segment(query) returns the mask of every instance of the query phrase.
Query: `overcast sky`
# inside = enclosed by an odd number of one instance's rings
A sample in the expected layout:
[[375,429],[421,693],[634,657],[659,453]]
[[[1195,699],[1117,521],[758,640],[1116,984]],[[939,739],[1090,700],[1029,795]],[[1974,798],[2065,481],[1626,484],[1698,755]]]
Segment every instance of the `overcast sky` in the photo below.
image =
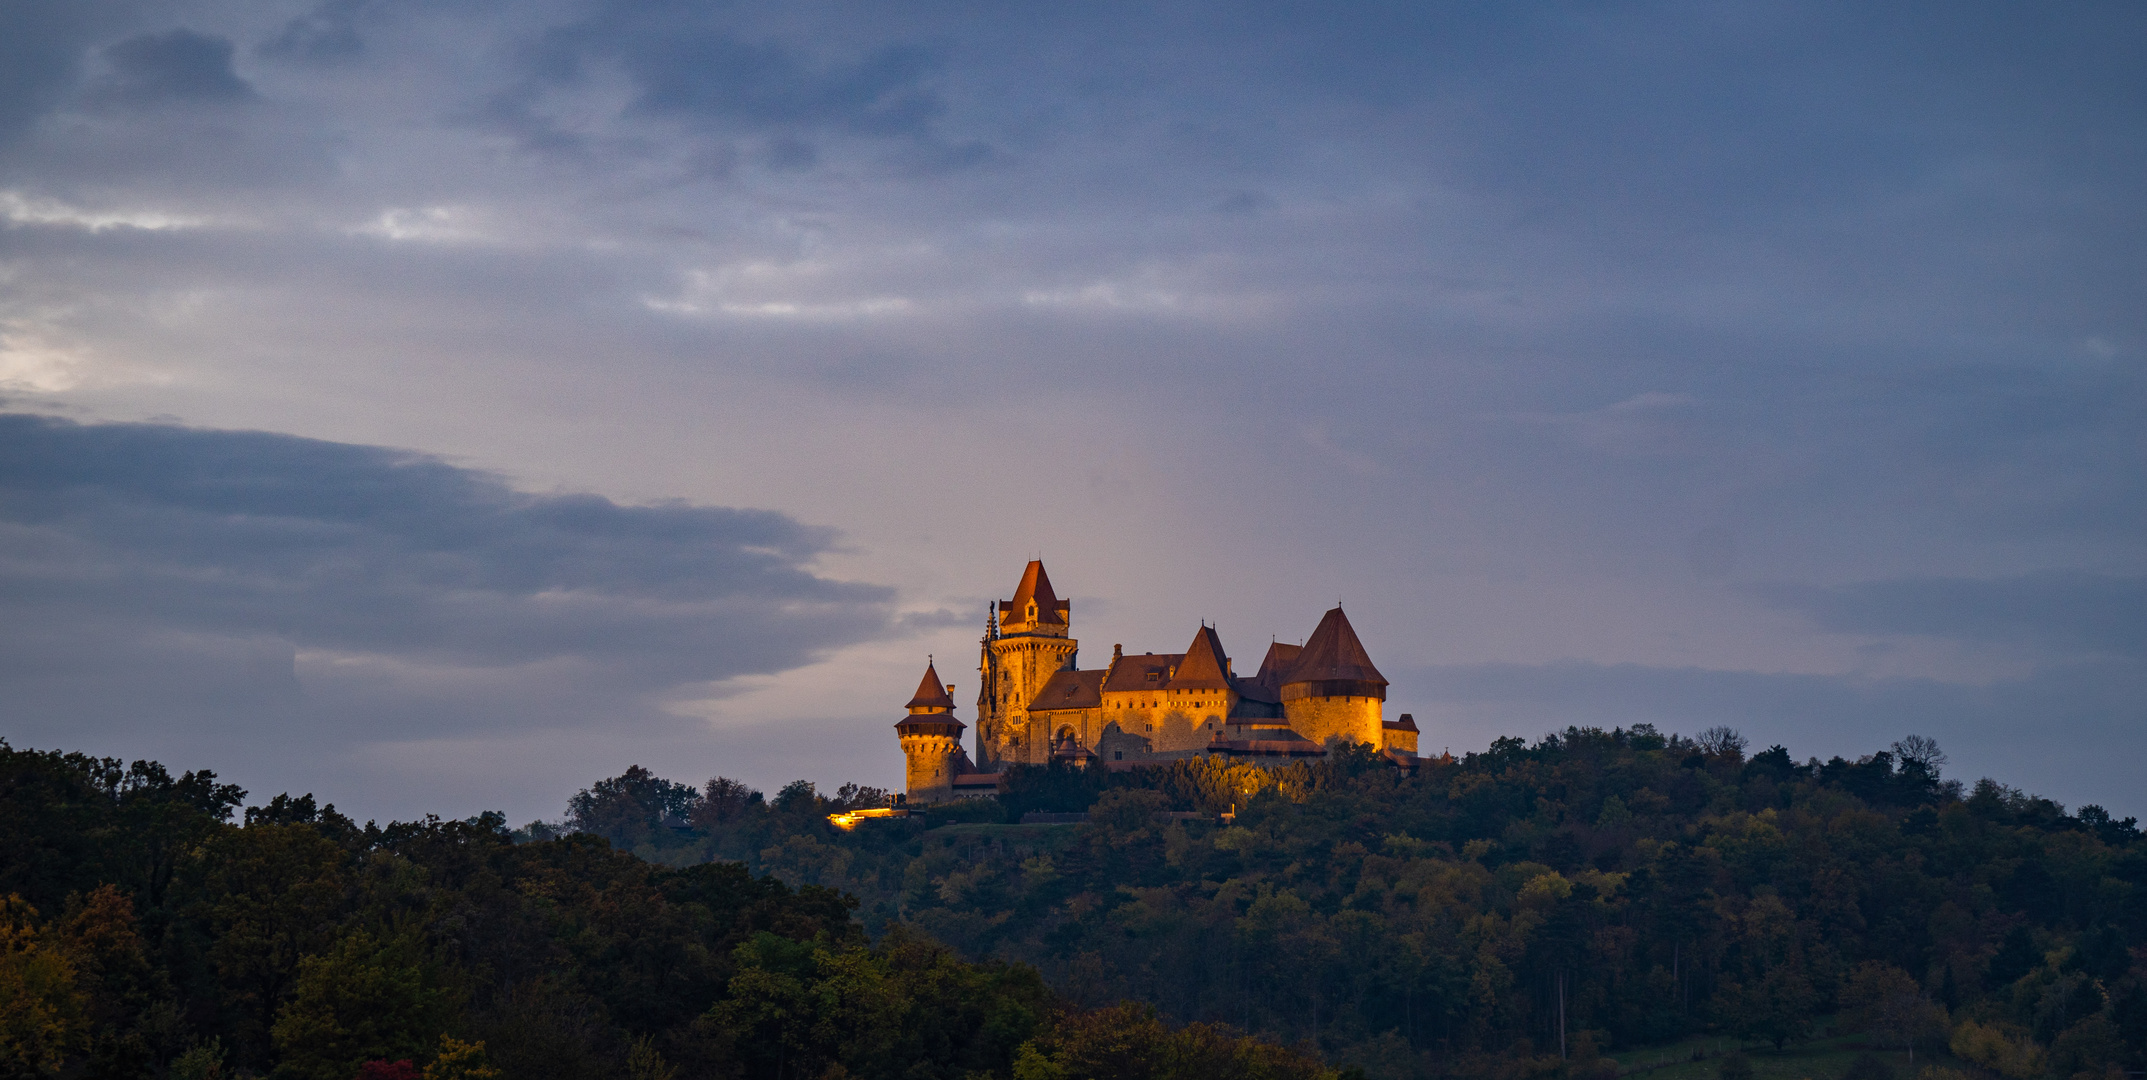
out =
[[1577,724],[1729,725],[1800,757],[1866,754],[1914,732],[1947,748],[1948,772],[2147,816],[2147,6],[2112,4],[726,4],[681,0],[10,0],[0,14],[0,726],[9,742],[214,768],[255,795],[310,790],[360,816],[558,815],[572,791],[638,762],[679,781],[899,783],[893,724],[932,653],[971,720],[984,607],[1042,555],[1094,667],[1111,649],[1181,651],[1206,618],[1245,668],[1339,599],[1432,753]]

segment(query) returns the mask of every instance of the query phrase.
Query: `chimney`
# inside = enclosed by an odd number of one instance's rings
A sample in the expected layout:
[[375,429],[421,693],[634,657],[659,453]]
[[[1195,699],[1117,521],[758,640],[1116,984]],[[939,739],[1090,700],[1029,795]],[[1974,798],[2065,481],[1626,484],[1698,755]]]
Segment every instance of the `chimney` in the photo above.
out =
[[946,684],[946,691],[951,698],[955,690],[955,684]]

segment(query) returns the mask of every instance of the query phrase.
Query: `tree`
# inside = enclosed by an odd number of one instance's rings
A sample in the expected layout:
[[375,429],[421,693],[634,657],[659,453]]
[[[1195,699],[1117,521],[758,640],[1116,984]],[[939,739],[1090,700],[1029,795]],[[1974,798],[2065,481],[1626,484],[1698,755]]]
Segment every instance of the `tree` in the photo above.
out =
[[1993,990],[2012,985],[2044,962],[2044,954],[2036,946],[2031,928],[2024,924],[2017,924],[2007,933],[1998,950],[1987,963],[1987,981]]
[[2013,1080],[2029,1080],[2044,1075],[2046,1068],[2045,1053],[2023,1033],[2002,1024],[1984,1024],[1968,1019],[1955,1028],[1949,1043],[1951,1051],[1960,1057]]
[[363,930],[344,936],[327,954],[303,959],[291,1002],[282,1010],[271,1032],[282,1061],[275,1076],[292,1080],[348,1080],[364,1063],[408,1061],[425,1055],[445,1021],[445,996],[426,975],[421,946],[408,934],[379,939]]
[[872,786],[863,786],[852,783],[844,783],[831,801],[831,809],[848,810],[886,807],[893,805],[893,795],[887,790]]
[[36,911],[14,894],[0,900],[0,1068],[15,1076],[43,1076],[59,1072],[69,1053],[81,1047],[85,1034],[84,1003],[75,986],[73,967],[65,955],[38,931]]
[[701,798],[691,786],[677,784],[654,775],[647,769],[635,764],[619,776],[601,781],[569,798],[567,824],[571,830],[601,836],[617,847],[629,848],[646,841],[672,821],[684,822]]
[[702,797],[689,814],[689,819],[696,827],[707,829],[735,820],[752,808],[763,804],[763,795],[743,783],[726,777],[719,776],[709,779]]
[[656,1048],[653,1038],[645,1035],[633,1040],[628,1052],[626,1073],[628,1080],[675,1080],[678,1070],[667,1062]]
[[1018,1048],[1012,1073],[1015,1080],[1145,1080],[1150,1077],[1229,1078],[1236,1080],[1338,1080],[1338,1073],[1308,1056],[1201,1023],[1174,1030],[1158,1017],[1154,1007],[1128,1002],[1090,1013],[1062,1012],[1047,1031]]
[[1701,731],[1694,741],[1701,752],[1711,757],[1739,761],[1748,744],[1746,737],[1726,726],[1714,726]]
[[813,783],[803,779],[790,782],[779,790],[772,804],[777,811],[811,813],[817,811],[821,800]]
[[1908,1051],[1913,1065],[1914,1044],[1917,1039],[1944,1037],[1948,1027],[1944,1010],[1929,999],[1917,982],[1902,969],[1882,962],[1868,961],[1853,969],[1841,992],[1841,1004],[1851,1023],[1885,1040],[1903,1045]]
[[1891,749],[1903,767],[1915,767],[1936,781],[1940,775],[1940,768],[1949,761],[1936,740],[1925,736],[1912,734],[1893,744]]
[[487,1065],[484,1041],[466,1042],[443,1034],[433,1060],[423,1068],[422,1080],[499,1080],[500,1070]]
[[208,1041],[194,1044],[171,1061],[168,1071],[170,1080],[219,1080],[223,1077],[226,1053],[220,1041],[213,1038]]
[[1753,982],[1746,984],[1726,984],[1717,994],[1725,1000],[1724,1010],[1738,1035],[1767,1040],[1779,1052],[1787,1042],[1804,1040],[1811,1033],[1817,996],[1802,972],[1788,965],[1777,965]]
[[339,934],[350,884],[344,873],[351,856],[311,825],[258,825],[246,828],[221,828],[191,854],[174,888],[174,901],[186,914],[188,925],[208,938],[207,957],[215,967],[220,1009],[232,1017],[226,1032],[239,1065],[265,1064],[277,1009],[287,1000],[303,957],[330,949]]

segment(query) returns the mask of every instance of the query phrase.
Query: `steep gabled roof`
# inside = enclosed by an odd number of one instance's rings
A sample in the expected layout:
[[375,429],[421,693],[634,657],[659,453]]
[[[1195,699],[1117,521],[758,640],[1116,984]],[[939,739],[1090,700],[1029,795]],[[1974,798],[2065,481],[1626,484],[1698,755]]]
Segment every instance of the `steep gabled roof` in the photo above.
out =
[[1053,710],[1097,708],[1102,704],[1100,692],[1105,673],[1103,669],[1063,670],[1055,672],[1032,699],[1028,707],[1032,712]]
[[1028,563],[1013,599],[1000,603],[1001,621],[1027,622],[1026,607],[1033,599],[1038,609],[1036,621],[1043,624],[1066,625],[1070,605],[1057,597],[1040,560],[1033,560]]
[[1109,677],[1101,689],[1107,692],[1143,692],[1163,689],[1168,682],[1170,669],[1180,664],[1184,658],[1182,654],[1145,654],[1125,654],[1115,659],[1109,670]]
[[905,706],[911,710],[933,708],[950,711],[954,708],[955,704],[937,673],[934,665],[928,663],[927,670],[923,677],[916,694]]
[[1227,671],[1227,656],[1214,629],[1203,625],[1167,683],[1166,689],[1178,690],[1193,689],[1213,689],[1228,690],[1233,687]]
[[1346,680],[1384,686],[1388,683],[1373,664],[1339,605],[1326,613],[1283,680],[1284,684]]
[[1278,689],[1303,651],[1301,646],[1273,642],[1264,658],[1254,680],[1269,689]]

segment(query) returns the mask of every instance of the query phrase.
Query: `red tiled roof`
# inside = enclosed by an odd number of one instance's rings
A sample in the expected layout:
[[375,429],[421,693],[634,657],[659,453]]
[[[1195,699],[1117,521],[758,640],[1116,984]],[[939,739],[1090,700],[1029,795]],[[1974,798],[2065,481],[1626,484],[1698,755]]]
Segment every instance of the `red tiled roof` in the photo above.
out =
[[958,738],[967,726],[947,712],[908,715],[895,723],[898,734],[935,735]]
[[1284,684],[1315,682],[1349,681],[1384,686],[1388,683],[1373,664],[1339,605],[1326,613],[1283,680]]
[[1213,627],[1202,626],[1186,653],[1176,665],[1175,673],[1165,685],[1165,689],[1231,689],[1231,682],[1227,673],[1227,657]]
[[1030,711],[1098,708],[1101,704],[1101,692],[1105,671],[1101,669],[1087,670],[1063,670],[1055,672],[1029,703]]
[[1414,721],[1412,714],[1405,713],[1400,716],[1399,721],[1384,721],[1382,726],[1387,729],[1414,732],[1420,730]]
[[1228,755],[1311,757],[1324,755],[1327,751],[1323,745],[1314,743],[1290,729],[1276,732],[1262,731],[1272,737],[1228,740],[1219,738],[1209,744],[1208,751]]
[[937,708],[951,711],[955,704],[937,673],[934,665],[928,663],[928,667],[919,686],[916,694],[907,704],[906,708]]
[[[1107,692],[1153,691],[1163,689],[1169,681],[1169,670],[1184,661],[1184,654],[1125,654],[1116,659],[1109,671],[1109,678],[1101,688]],[[1146,677],[1154,673],[1157,677],[1151,681]]]
[[1002,621],[1024,623],[1028,621],[1026,613],[1027,604],[1033,600],[1038,610],[1036,622],[1043,624],[1067,625],[1070,605],[1057,597],[1040,560],[1033,560],[1028,563],[1013,599],[1001,603],[999,609]]
[[1274,642],[1266,654],[1255,677],[1255,681],[1272,690],[1279,688],[1302,651],[1300,646]]

